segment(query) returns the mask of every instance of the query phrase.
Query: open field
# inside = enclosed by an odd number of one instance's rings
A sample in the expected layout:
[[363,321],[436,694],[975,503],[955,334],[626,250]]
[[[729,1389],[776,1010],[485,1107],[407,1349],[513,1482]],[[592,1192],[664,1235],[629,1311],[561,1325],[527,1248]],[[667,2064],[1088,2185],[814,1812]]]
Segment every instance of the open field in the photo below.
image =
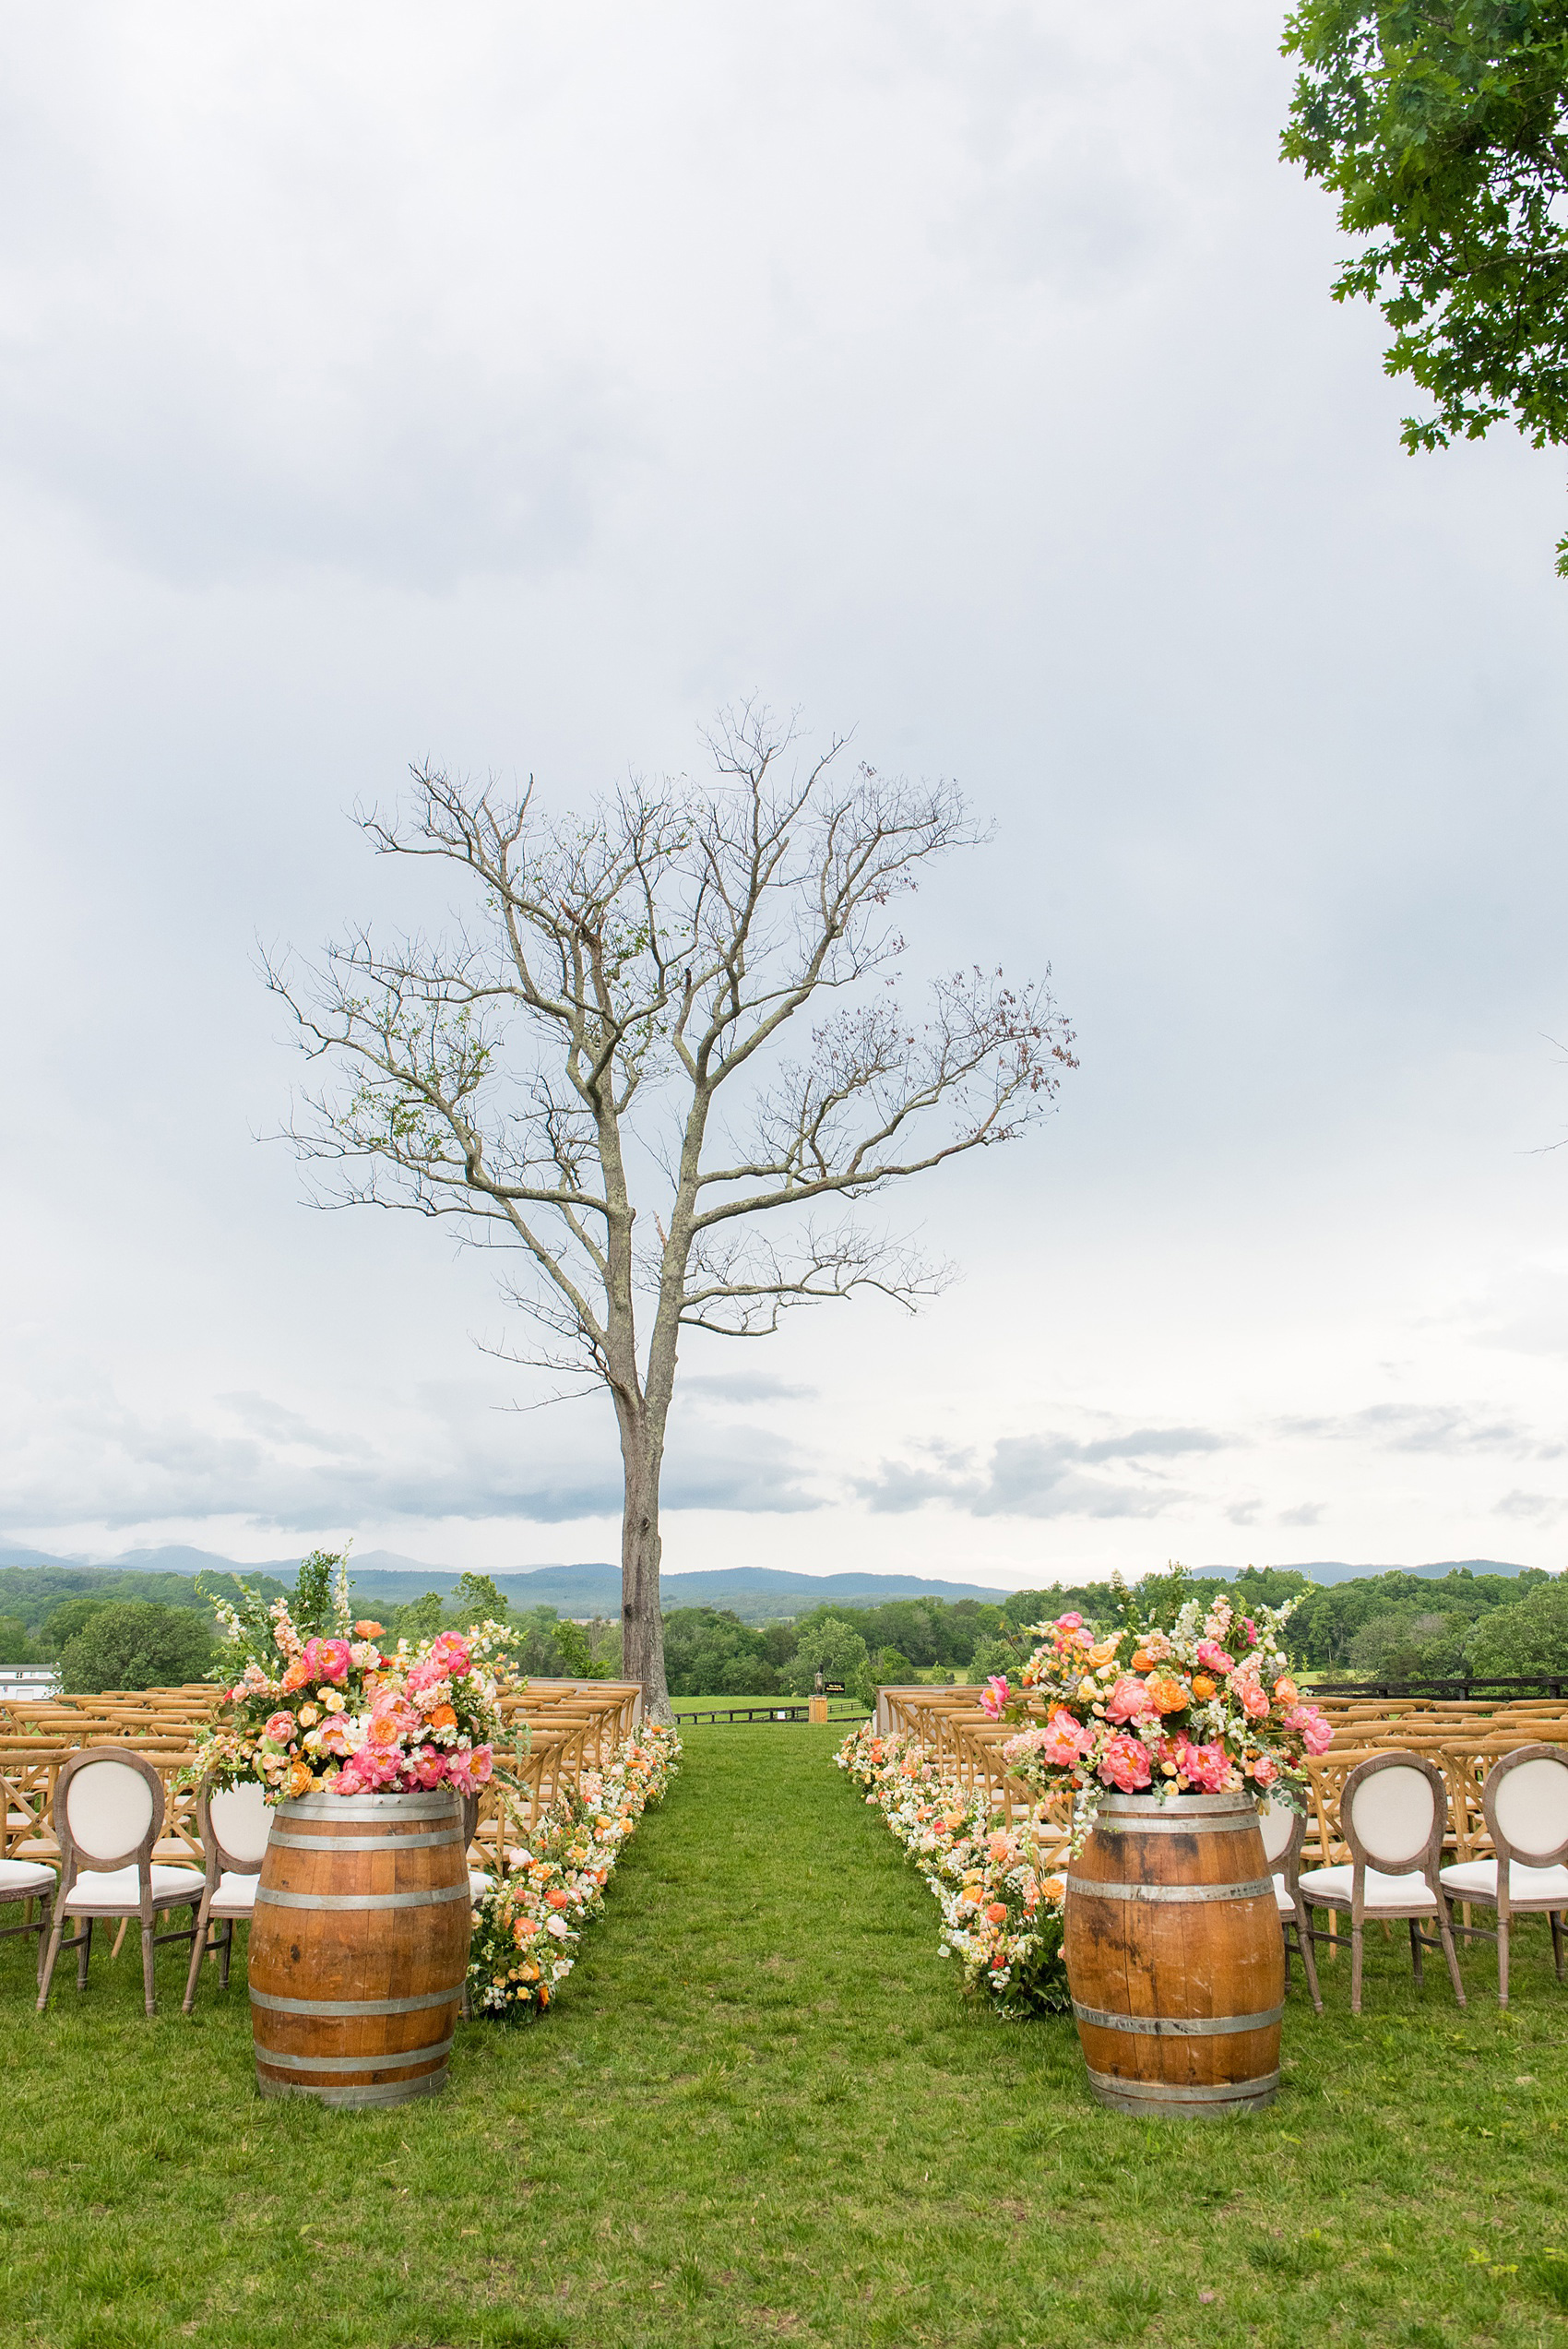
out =
[[145,2021],[132,1941],[78,1999],[65,1962],[49,2019],[31,2013],[30,1944],[0,1943],[0,2047],[6,2085],[0,2192],[0,2342],[42,2349],[143,2349],[184,2339],[332,2349],[713,2349],[764,2341],[1035,2349],[1121,2340],[1290,2349],[1304,2340],[1512,2348],[1568,2341],[1568,1996],[1553,1984],[1541,1926],[1519,1934],[1515,2009],[1497,2013],[1489,1950],[1465,1959],[1473,2006],[1456,2011],[1433,1964],[1418,1995],[1404,1947],[1372,1937],[1366,2016],[1349,2019],[1347,1961],[1324,1967],[1321,2021],[1295,1987],[1286,2027],[1287,2091],[1270,2114],[1204,2129],[1125,2121],[1089,2103],[1068,2024],[1010,2025],[961,2006],[936,1948],[936,1909],[880,1822],[829,1764],[834,1734],[761,1723],[689,1733],[685,1771],[632,1843],[557,2011],[534,2027],[464,2026],[447,2098],[388,2112],[337,2116],[255,2098],[242,1969],[225,1999],[205,1980],[194,2022],[181,2018],[179,1949],[160,1954],[160,2015]]

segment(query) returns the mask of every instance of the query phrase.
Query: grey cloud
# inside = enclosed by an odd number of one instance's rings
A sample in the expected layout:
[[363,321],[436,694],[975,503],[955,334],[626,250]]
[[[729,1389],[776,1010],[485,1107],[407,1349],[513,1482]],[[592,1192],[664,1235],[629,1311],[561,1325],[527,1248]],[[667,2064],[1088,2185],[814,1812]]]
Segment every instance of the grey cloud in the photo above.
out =
[[719,1373],[682,1376],[679,1385],[683,1393],[737,1404],[777,1400],[801,1400],[813,1398],[819,1390],[814,1387],[762,1371],[736,1371],[731,1374]]
[[1478,1420],[1458,1406],[1382,1404],[1347,1414],[1289,1417],[1277,1422],[1279,1432],[1287,1436],[1371,1443],[1385,1449],[1412,1452],[1502,1451],[1516,1457],[1554,1458],[1562,1455],[1562,1443],[1543,1443],[1520,1423],[1504,1419]]
[[[1039,1519],[1079,1516],[1098,1519],[1158,1516],[1183,1496],[1146,1461],[1222,1449],[1227,1439],[1210,1431],[1194,1428],[1137,1429],[1083,1441],[1064,1437],[1002,1438],[993,1446],[988,1466],[981,1471],[965,1466],[970,1455],[936,1460],[932,1464],[886,1461],[874,1476],[854,1480],[854,1489],[879,1513],[903,1513],[938,1499],[976,1517],[1018,1516]],[[1086,1474],[1083,1471],[1114,1462],[1128,1472],[1120,1480]]]
[[1568,1510],[1568,1502],[1561,1497],[1516,1490],[1508,1494],[1496,1504],[1494,1513],[1517,1521],[1548,1524],[1555,1521]]
[[1324,1505],[1316,1502],[1306,1502],[1278,1513],[1275,1521],[1281,1526],[1311,1526],[1319,1522],[1324,1512]]
[[[532,1431],[519,1440],[516,1422],[469,1407],[410,1431],[393,1422],[378,1444],[278,1408],[257,1394],[231,1394],[224,1403],[246,1426],[240,1434],[174,1414],[140,1414],[101,1391],[54,1412],[51,1436],[71,1445],[71,1473],[18,1440],[8,1447],[0,1480],[0,1525],[18,1532],[89,1522],[111,1526],[238,1518],[281,1528],[310,1528],[362,1518],[559,1522],[588,1517],[619,1517],[623,1496],[612,1445],[579,1437],[552,1447]],[[747,1430],[721,1441],[686,1437],[672,1447],[662,1494],[668,1509],[794,1513],[821,1506],[806,1477],[803,1453],[769,1433]]]

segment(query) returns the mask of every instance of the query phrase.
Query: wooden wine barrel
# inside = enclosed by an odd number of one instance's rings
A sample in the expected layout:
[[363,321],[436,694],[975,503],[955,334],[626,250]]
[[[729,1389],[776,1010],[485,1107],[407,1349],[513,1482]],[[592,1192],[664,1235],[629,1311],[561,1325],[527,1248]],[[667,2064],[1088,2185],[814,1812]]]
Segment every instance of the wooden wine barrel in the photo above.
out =
[[258,2084],[263,2094],[306,2093],[334,2106],[388,2105],[443,2090],[468,1965],[471,1902],[459,1800],[453,1789],[427,1793],[353,1795],[312,1795],[279,1805],[260,1876],[249,1945],[249,1985]]
[[1107,2105],[1148,2116],[1200,2119],[1266,2106],[1277,2092],[1285,1983],[1283,1937],[1253,1801],[1246,1793],[1158,1797],[1111,1793],[1101,1802],[1089,1840],[1067,1874],[1063,1957],[1092,2091]]

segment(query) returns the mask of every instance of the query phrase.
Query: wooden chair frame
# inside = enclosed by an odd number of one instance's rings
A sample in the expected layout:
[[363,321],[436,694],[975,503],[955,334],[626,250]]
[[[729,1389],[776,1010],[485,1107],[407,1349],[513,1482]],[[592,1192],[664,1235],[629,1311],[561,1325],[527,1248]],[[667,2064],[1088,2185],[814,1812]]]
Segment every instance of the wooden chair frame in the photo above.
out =
[[[1391,1750],[1372,1755],[1351,1770],[1345,1781],[1339,1803],[1339,1827],[1351,1854],[1352,1883],[1349,1898],[1309,1887],[1301,1890],[1305,1905],[1350,1914],[1352,1948],[1351,2013],[1360,2013],[1367,1867],[1384,1877],[1420,1871],[1435,1905],[1439,1938],[1435,1941],[1420,1928],[1430,1914],[1427,1907],[1376,1906],[1372,1914],[1380,1921],[1407,1920],[1409,1927],[1414,1977],[1419,1985],[1422,1979],[1422,1948],[1442,1948],[1458,2006],[1467,2005],[1453,1938],[1449,1896],[1441,1883],[1442,1854],[1448,1813],[1448,1786],[1443,1774],[1423,1754]],[[1360,1842],[1354,1823],[1355,1792],[1368,1778],[1396,1766],[1417,1771],[1428,1780],[1433,1796],[1431,1823],[1424,1842],[1412,1852],[1372,1859]],[[1312,1927],[1313,1938],[1329,1938]]]
[[1495,1932],[1466,1924],[1456,1928],[1469,1938],[1495,1940],[1498,1952],[1499,2006],[1505,2009],[1508,2003],[1510,1920],[1517,1914],[1546,1914],[1550,1929],[1555,1972],[1560,1984],[1564,1978],[1563,1938],[1564,1904],[1512,1898],[1510,1879],[1513,1866],[1538,1868],[1568,1865],[1568,1834],[1550,1854],[1525,1853],[1511,1842],[1496,1817],[1496,1790],[1513,1770],[1526,1762],[1545,1759],[1564,1768],[1564,1748],[1560,1745],[1538,1742],[1521,1746],[1500,1757],[1489,1770],[1481,1793],[1482,1809],[1495,1860],[1496,1878],[1494,1897],[1473,1891],[1451,1896],[1464,1899],[1467,1914],[1470,1904],[1494,1908],[1497,1920]]
[[[195,1926],[190,1968],[182,2009],[187,2014],[192,2013],[202,1959],[208,1953],[207,1936],[211,1928],[211,1905],[225,1874],[259,1875],[264,1859],[246,1860],[232,1854],[221,1843],[209,1810],[210,1783],[204,1780],[197,1792],[196,1805],[197,1825],[204,1859],[204,1884]],[[220,1931],[211,1949],[218,1954],[220,1990],[228,1988],[235,1918],[227,1916],[218,1920]]]
[[[54,1789],[53,1822],[61,1851],[61,1878],[45,1964],[41,1970],[37,2011],[46,2010],[56,1960],[63,1947],[78,1950],[77,1987],[86,1988],[94,1920],[90,1914],[82,1917],[82,1931],[64,1938],[67,1898],[81,1874],[109,1874],[135,1866],[138,1878],[145,2006],[148,2016],[155,2014],[154,1952],[160,1943],[194,1938],[200,1894],[154,1894],[151,1880],[152,1853],[163,1823],[166,1797],[163,1780],[144,1756],[108,1745],[82,1748],[62,1766]],[[67,1798],[71,1783],[79,1772],[111,1760],[143,1775],[153,1796],[147,1830],[133,1847],[114,1856],[89,1855],[78,1851],[69,1825]],[[160,1935],[153,1930],[158,1913],[187,1905],[192,1909],[191,1926]]]
[[1292,1915],[1279,1914],[1286,1958],[1287,1981],[1292,1950],[1300,1957],[1315,2012],[1322,2014],[1323,2006],[1313,1950],[1313,1938],[1325,1938],[1315,1933],[1300,1884],[1301,1855],[1309,1821],[1303,1812],[1291,1815],[1291,1826],[1288,1842],[1274,1859],[1265,1858],[1271,1874],[1282,1877],[1284,1889],[1293,1902]]

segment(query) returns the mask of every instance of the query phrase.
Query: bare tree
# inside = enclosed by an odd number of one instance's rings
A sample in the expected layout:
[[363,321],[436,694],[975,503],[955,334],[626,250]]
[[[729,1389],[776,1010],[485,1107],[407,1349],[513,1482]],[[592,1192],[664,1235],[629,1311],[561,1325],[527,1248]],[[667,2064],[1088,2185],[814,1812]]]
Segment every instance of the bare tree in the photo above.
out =
[[[921,1021],[899,1009],[886,968],[904,947],[887,913],[929,860],[977,840],[957,791],[841,771],[842,744],[792,767],[790,732],[751,705],[724,716],[711,739],[715,782],[631,783],[582,816],[549,817],[533,797],[417,769],[411,811],[357,817],[378,853],[443,860],[469,879],[477,909],[444,940],[413,936],[386,948],[357,929],[299,974],[268,960],[266,980],[291,1008],[302,1047],[327,1074],[298,1102],[288,1132],[303,1157],[336,1163],[315,1195],[322,1205],[373,1204],[456,1219],[466,1236],[505,1246],[508,1295],[545,1335],[543,1353],[512,1356],[607,1387],[616,1413],[624,1468],[623,1609],[625,1663],[655,1713],[669,1718],[659,1598],[659,1483],[682,1330],[695,1328],[742,1339],[773,1332],[788,1306],[873,1288],[911,1307],[946,1278],[911,1247],[856,1219],[856,1203],[958,1154],[1011,1140],[1050,1108],[1073,1041],[1043,980],[1014,989],[979,968],[938,980]],[[818,1021],[789,1053],[808,1007]]]

